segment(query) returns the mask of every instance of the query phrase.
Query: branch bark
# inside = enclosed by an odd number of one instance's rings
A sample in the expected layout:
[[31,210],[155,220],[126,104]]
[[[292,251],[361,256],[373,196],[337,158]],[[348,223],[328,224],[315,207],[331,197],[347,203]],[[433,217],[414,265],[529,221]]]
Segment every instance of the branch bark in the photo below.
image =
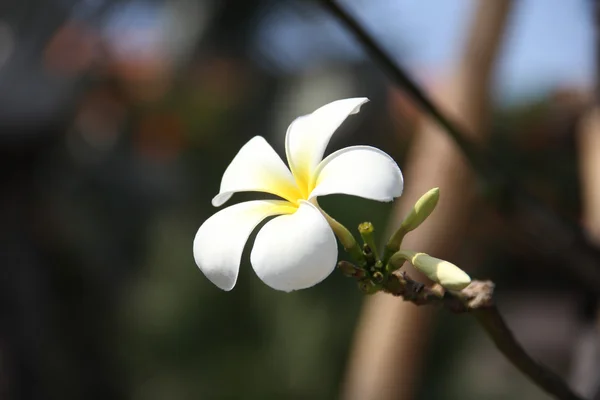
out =
[[[600,245],[600,100],[600,0],[594,0],[593,4],[595,32],[595,87],[592,106],[588,109],[579,122],[576,139],[580,175],[582,216],[584,226],[592,242],[596,245]],[[593,321],[584,321],[583,324],[588,324],[581,331],[574,345],[575,349],[571,363],[571,383],[578,391],[595,399],[600,399],[600,304],[596,297],[596,315]]]
[[384,286],[384,292],[400,297],[417,305],[440,305],[455,313],[468,313],[472,314],[494,343],[498,349],[512,364],[537,385],[555,398],[562,400],[580,400],[584,399],[571,390],[564,380],[547,368],[530,357],[525,350],[518,342],[502,317],[493,300],[494,284],[490,281],[474,281],[459,293],[455,294],[446,291],[439,285],[425,287],[420,283],[414,281],[405,274],[399,275],[395,274]]
[[560,400],[582,400],[583,398],[574,393],[562,379],[556,374],[534,360],[526,353],[522,346],[518,343],[499,312],[495,305],[475,310],[472,313],[498,348],[510,362],[537,385],[551,395]]

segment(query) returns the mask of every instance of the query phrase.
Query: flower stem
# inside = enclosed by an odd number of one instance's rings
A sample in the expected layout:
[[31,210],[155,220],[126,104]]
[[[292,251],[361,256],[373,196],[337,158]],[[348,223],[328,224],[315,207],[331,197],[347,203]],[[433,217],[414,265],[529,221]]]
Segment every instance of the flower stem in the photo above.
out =
[[319,207],[319,209],[325,218],[335,234],[347,253],[361,266],[365,264],[365,258],[360,246],[354,237],[351,233],[346,227],[330,216],[324,211]]
[[390,257],[396,253],[399,250],[404,237],[408,231],[405,230],[402,225],[393,235],[385,246],[382,261],[385,265],[390,261]]
[[386,265],[386,271],[393,272],[401,268],[405,261],[409,261],[418,253],[410,250],[403,249],[396,252],[389,259]]

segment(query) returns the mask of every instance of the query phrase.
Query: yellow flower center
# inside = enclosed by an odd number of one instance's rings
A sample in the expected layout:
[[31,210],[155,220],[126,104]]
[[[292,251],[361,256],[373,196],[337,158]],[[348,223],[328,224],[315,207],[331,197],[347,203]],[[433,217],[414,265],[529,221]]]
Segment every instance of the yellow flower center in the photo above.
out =
[[310,194],[316,185],[315,184],[315,180],[313,176],[313,172],[310,166],[309,159],[311,159],[307,156],[305,157],[298,157],[302,161],[294,164],[290,163],[290,169],[295,180],[300,196],[297,200],[307,200]]
[[308,201],[310,194],[316,185],[316,181],[313,176],[308,163],[303,163],[296,165],[290,165],[290,169],[295,182],[295,184],[291,184],[287,181],[283,182],[279,180],[269,180],[268,186],[270,186],[271,192],[283,198],[288,201],[290,205],[296,209],[300,206],[300,201],[304,200]]

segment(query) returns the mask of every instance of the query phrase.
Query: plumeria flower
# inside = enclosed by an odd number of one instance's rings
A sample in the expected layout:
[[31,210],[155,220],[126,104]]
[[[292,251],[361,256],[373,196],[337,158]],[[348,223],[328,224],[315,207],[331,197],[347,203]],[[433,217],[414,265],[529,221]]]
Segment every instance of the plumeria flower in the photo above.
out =
[[251,264],[259,278],[269,286],[277,290],[290,291],[311,287],[325,279],[334,270],[337,260],[337,246],[334,234],[316,200],[318,196],[333,194],[348,194],[374,200],[388,202],[401,195],[403,188],[403,175],[394,160],[384,152],[369,146],[354,146],[339,150],[323,159],[324,152],[333,134],[348,116],[357,113],[368,98],[352,98],[335,101],[293,121],[287,130],[285,148],[289,169],[263,137],[257,136],[244,145],[224,172],[219,193],[211,200],[214,207],[222,206],[236,192],[256,191],[273,194],[282,199],[248,201],[224,208],[204,222],[195,236],[193,248],[196,263],[209,280],[223,290],[232,290],[237,280],[242,252],[250,234],[259,223],[269,216],[277,216],[266,223],[257,234],[251,253]]

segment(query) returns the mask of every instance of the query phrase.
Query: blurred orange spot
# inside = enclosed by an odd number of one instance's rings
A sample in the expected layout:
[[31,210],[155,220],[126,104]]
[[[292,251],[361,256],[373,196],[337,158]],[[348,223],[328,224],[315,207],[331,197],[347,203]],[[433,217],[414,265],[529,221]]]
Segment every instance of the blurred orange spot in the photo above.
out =
[[213,58],[198,65],[192,72],[191,79],[194,85],[207,94],[210,98],[212,102],[222,106],[228,108],[238,103],[246,92],[249,81],[246,71],[240,64],[239,60],[224,58]]
[[170,64],[166,56],[157,51],[157,52],[138,57],[132,57],[125,59],[113,58],[110,63],[108,72],[115,75],[124,81],[126,89],[129,95],[138,100],[147,101],[155,101],[160,99],[169,89],[171,85]]
[[126,116],[126,112],[124,104],[114,92],[109,89],[100,87],[87,92],[83,97],[79,106],[75,121],[77,127],[83,137],[88,143],[97,147],[109,147],[115,143],[121,126],[124,122]]
[[134,136],[134,144],[137,151],[145,157],[160,162],[169,162],[176,158],[184,147],[184,125],[179,116],[172,113],[159,113],[144,116],[140,122]]
[[50,70],[69,75],[73,75],[82,73],[90,67],[95,58],[100,41],[98,34],[91,28],[80,23],[70,22],[58,29],[45,48],[43,58],[44,65]]

